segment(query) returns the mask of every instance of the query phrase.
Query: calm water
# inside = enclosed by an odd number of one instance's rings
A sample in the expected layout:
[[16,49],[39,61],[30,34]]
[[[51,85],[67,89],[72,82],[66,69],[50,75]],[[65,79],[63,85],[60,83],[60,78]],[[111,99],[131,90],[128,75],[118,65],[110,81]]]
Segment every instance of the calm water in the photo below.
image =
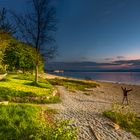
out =
[[124,83],[131,84],[135,84],[140,85],[140,72],[63,72],[65,73],[60,73],[56,74],[55,72],[55,75],[58,75],[68,77],[78,78],[85,79],[91,79],[101,81],[115,82]]

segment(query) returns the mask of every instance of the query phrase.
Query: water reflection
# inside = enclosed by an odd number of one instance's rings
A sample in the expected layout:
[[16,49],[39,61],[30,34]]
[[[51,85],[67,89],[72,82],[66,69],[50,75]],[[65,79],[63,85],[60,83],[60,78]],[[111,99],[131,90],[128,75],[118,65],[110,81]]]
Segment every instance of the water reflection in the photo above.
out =
[[80,78],[84,79],[87,78],[95,80],[107,81],[112,82],[119,82],[124,83],[135,84],[139,84],[140,86],[140,72],[66,72],[62,73],[58,73],[57,75],[69,77]]

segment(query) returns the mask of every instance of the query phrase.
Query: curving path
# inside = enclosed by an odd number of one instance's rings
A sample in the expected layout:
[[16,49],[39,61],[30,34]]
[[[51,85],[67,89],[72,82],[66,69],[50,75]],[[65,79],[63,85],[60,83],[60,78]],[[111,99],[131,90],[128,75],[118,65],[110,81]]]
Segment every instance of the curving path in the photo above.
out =
[[55,119],[68,119],[73,120],[73,124],[70,125],[73,127],[77,126],[79,128],[78,139],[79,140],[136,140],[139,138],[137,138],[133,135],[132,134],[121,129],[117,129],[117,130],[111,125],[112,123],[110,120],[104,117],[103,118],[102,111],[105,109],[111,104],[111,102],[100,99],[95,96],[94,97],[94,92],[92,95],[88,96],[84,94],[81,92],[70,92],[63,87],[59,86],[57,87],[61,97],[62,101],[62,103],[58,104],[54,104],[46,105],[52,108],[57,109],[59,110],[55,117],[57,118]]

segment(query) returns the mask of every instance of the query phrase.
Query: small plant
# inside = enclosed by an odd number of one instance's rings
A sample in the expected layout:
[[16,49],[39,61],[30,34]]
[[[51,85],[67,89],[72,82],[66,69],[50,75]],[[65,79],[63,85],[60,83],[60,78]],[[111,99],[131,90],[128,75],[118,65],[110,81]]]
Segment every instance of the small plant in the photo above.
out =
[[48,136],[48,140],[77,140],[77,133],[78,129],[76,128],[71,127],[70,123],[72,123],[68,120],[64,120],[66,121],[59,121],[52,125],[50,125],[50,128],[52,129],[48,129],[49,134],[51,134],[49,138]]

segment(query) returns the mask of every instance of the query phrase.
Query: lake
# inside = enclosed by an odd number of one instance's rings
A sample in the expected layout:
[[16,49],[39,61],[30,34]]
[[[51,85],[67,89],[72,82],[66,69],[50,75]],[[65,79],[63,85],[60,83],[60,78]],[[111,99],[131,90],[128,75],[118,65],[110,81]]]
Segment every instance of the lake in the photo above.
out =
[[62,73],[50,73],[53,74],[61,76],[76,78],[85,79],[90,79],[99,81],[114,82],[120,83],[133,84],[140,85],[140,72],[66,72]]

